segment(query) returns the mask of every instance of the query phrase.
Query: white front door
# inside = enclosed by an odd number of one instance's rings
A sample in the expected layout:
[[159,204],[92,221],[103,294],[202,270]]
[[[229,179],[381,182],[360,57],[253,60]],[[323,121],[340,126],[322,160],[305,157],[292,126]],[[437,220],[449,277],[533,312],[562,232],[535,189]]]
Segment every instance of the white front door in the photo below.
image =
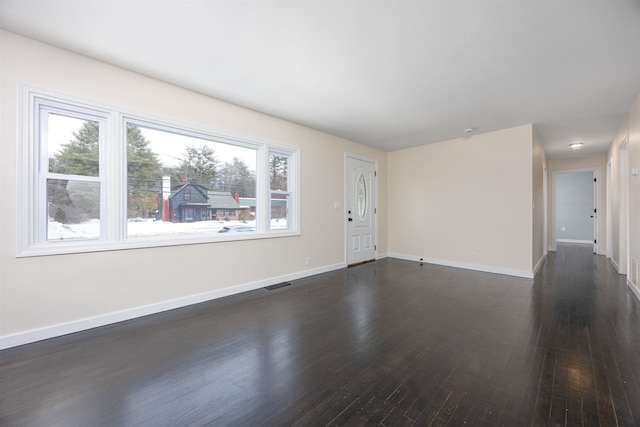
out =
[[352,157],[347,157],[346,167],[347,187],[346,207],[347,215],[347,265],[353,265],[375,259],[376,248],[375,227],[376,204],[375,199],[376,194],[375,181],[376,174],[375,163]]

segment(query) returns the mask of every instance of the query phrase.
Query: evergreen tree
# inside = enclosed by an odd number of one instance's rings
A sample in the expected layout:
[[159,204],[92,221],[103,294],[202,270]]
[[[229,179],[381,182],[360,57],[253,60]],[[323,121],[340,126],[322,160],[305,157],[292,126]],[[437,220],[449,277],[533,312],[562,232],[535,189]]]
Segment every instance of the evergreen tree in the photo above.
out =
[[161,190],[162,176],[162,168],[157,156],[149,147],[149,141],[146,140],[137,126],[128,123],[127,128],[127,133],[128,197],[128,218],[135,218],[137,217],[146,218],[152,217],[155,212],[158,208],[158,194]]
[[[273,190],[288,191],[288,158],[284,156],[271,155],[269,161],[270,189]],[[276,220],[287,217],[287,209],[285,205],[279,205],[275,206],[271,205],[271,218]],[[286,200],[286,196],[278,194],[271,194],[271,200]]]
[[[161,165],[156,155],[149,147],[149,141],[146,140],[137,126],[129,124],[127,128],[127,157],[128,165],[127,178],[128,214],[129,218],[140,217],[150,217],[157,209],[157,194],[160,190],[162,174]],[[73,133],[74,139],[68,143],[62,145],[60,150],[50,159],[50,172],[69,175],[99,176],[99,122],[85,121],[80,129]],[[68,181],[56,180],[49,184],[50,194],[55,195],[55,206],[50,206],[50,215],[58,219],[64,218],[67,223],[79,222],[87,219],[87,214],[91,218],[99,218],[99,199],[90,203],[85,196],[82,207],[74,206],[73,195],[67,194],[69,186]],[[84,215],[74,213],[84,209]],[[95,192],[95,197],[99,197],[99,192]],[[93,207],[87,212],[88,206]]]
[[[81,181],[62,179],[48,179],[47,186],[49,217],[54,220],[66,224],[71,224],[83,222],[93,218],[99,218],[99,204],[100,198],[99,191],[85,191],[88,185],[83,185]],[[49,168],[50,172],[59,174],[89,176],[95,177],[99,175],[99,123],[92,121],[84,121],[82,126],[78,131],[73,133],[74,138],[66,144],[62,144],[61,148],[49,160]]]
[[185,182],[190,182],[202,185],[210,189],[215,188],[217,173],[217,162],[214,150],[206,145],[199,146],[190,146],[186,148],[181,162],[178,167],[172,170],[171,175],[172,181],[179,184]]
[[84,121],[82,126],[79,131],[73,133],[74,139],[68,143],[62,145],[60,150],[50,159],[50,172],[64,174],[90,176],[99,176],[99,123],[92,121]]
[[233,194],[237,192],[241,197],[255,197],[256,189],[256,179],[253,171],[251,171],[246,163],[235,156],[232,161],[224,164],[220,169],[218,173],[218,180],[217,189],[221,191],[225,191]]
[[271,190],[276,190],[287,191],[288,181],[287,175],[288,171],[288,158],[283,156],[271,155],[269,160],[270,176],[270,186]]

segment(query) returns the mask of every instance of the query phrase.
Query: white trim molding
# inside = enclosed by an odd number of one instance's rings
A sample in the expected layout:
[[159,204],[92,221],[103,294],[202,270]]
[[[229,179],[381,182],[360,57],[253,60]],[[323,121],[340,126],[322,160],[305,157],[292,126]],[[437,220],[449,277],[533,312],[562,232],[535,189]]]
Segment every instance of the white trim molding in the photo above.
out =
[[393,253],[389,253],[387,257],[405,260],[445,266],[483,272],[499,274],[525,278],[532,279],[534,275],[533,271],[520,270],[498,267],[474,264],[463,263],[454,261],[430,258],[421,258],[417,256]]
[[629,280],[627,280],[627,285],[630,289],[636,298],[640,301],[640,290]]
[[559,243],[570,243],[585,244],[589,244],[593,245],[593,241],[589,240],[585,240],[567,239],[556,239],[556,242]]
[[546,260],[546,254],[542,256],[536,265],[533,270],[533,272],[534,278],[538,271]]
[[27,344],[112,324],[166,311],[188,306],[270,286],[275,284],[299,279],[346,268],[346,262],[326,266],[262,280],[198,294],[110,313],[46,327],[8,335],[0,336],[0,350]]
[[610,257],[610,261],[612,265],[618,274],[622,274],[620,272],[619,266],[615,259],[611,258]]

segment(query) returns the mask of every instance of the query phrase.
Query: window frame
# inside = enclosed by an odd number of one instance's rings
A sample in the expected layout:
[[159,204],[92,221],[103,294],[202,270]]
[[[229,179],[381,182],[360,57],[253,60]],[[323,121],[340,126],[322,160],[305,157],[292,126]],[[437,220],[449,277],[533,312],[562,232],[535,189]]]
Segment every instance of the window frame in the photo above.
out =
[[[297,206],[293,202],[295,201],[294,192],[297,187],[297,183],[289,170],[297,170],[297,166],[295,163],[295,157],[292,156],[290,152],[274,147],[269,147],[268,157],[275,156],[287,158],[287,190],[279,190],[272,189],[270,179],[267,185],[269,192],[268,201],[269,205],[268,212],[268,229],[274,231],[288,230],[297,228]],[[272,228],[272,200],[286,200],[286,204],[287,208],[286,212],[287,226],[286,228]],[[273,196],[278,196],[278,195],[287,197],[284,199],[274,199]]]
[[[185,245],[294,236],[300,235],[299,202],[299,167],[300,149],[271,141],[224,133],[212,128],[131,110],[123,107],[20,83],[18,89],[18,113],[16,203],[16,257],[22,257]],[[127,237],[127,148],[126,129],[127,123],[198,137],[217,142],[236,146],[256,149],[256,232],[246,233],[211,233],[138,237]],[[82,118],[101,118],[99,158],[100,206],[100,239],[82,240],[46,240],[47,227],[46,220],[46,178],[41,175],[40,167],[45,156],[48,165],[48,150],[40,143],[43,135],[41,111],[64,111],[66,116]],[[269,226],[270,211],[269,156],[271,152],[286,154],[290,160],[288,175],[292,200],[289,215],[293,219],[286,229],[271,230]],[[93,177],[68,175],[82,181],[93,181]],[[48,167],[45,175],[51,175]]]
[[[100,212],[101,224],[98,237],[94,238],[73,240],[79,241],[104,240],[107,232],[106,225],[102,218],[106,218],[106,190],[105,173],[106,163],[105,154],[108,150],[109,115],[98,109],[92,109],[84,107],[75,107],[63,102],[50,101],[46,102],[40,99],[36,99],[34,107],[37,115],[37,123],[34,119],[34,131],[40,143],[38,147],[38,154],[35,159],[37,165],[34,165],[37,182],[34,195],[37,206],[37,213],[34,226],[34,233],[37,242],[51,242],[55,240],[48,240],[48,181],[53,179],[100,184]],[[48,114],[54,114],[89,121],[96,121],[99,125],[98,158],[98,176],[66,174],[51,172],[49,168]]]

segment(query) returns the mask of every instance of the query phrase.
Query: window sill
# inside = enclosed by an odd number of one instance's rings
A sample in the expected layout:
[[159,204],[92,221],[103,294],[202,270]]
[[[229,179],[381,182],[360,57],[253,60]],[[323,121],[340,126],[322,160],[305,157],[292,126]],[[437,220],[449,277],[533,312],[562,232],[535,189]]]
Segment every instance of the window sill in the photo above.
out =
[[15,257],[20,258],[72,254],[139,249],[179,246],[201,244],[212,244],[226,242],[256,240],[299,236],[302,232],[294,230],[284,230],[264,233],[247,233],[241,236],[236,235],[232,236],[205,235],[196,237],[167,239],[165,235],[158,238],[133,238],[119,242],[111,242],[98,240],[37,243],[19,252]]

